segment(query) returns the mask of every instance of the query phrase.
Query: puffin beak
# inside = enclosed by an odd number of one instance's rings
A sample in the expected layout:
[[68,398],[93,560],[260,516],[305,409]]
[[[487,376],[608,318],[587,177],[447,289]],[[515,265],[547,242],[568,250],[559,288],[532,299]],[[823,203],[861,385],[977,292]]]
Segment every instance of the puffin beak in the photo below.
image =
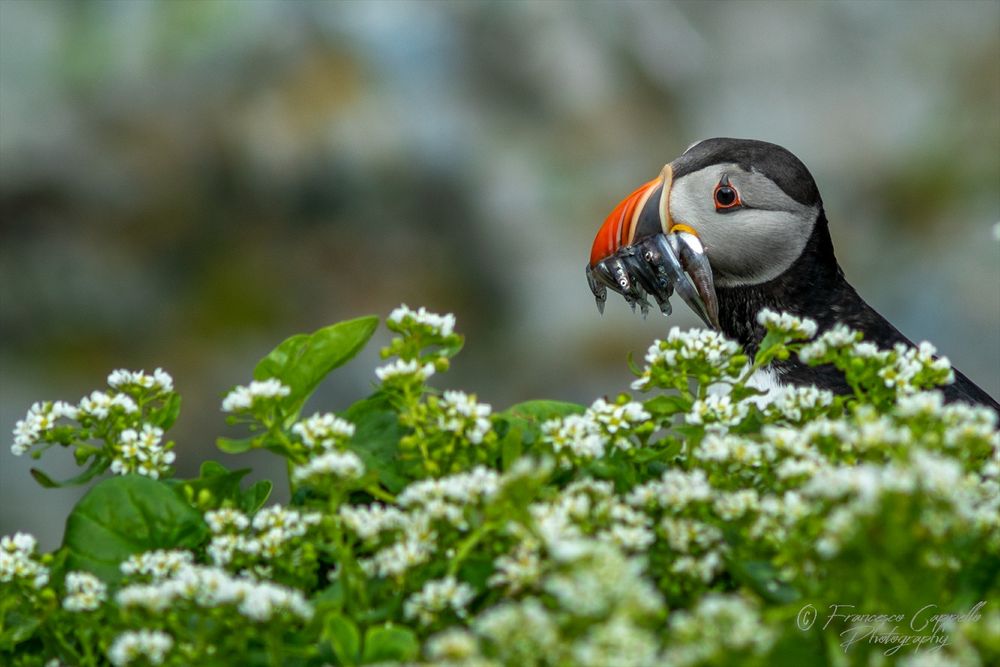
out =
[[695,229],[682,222],[675,222],[671,215],[669,202],[672,186],[673,169],[671,163],[663,167],[660,178],[664,184],[659,209],[663,229],[666,233],[666,237],[680,263],[683,274],[675,283],[675,289],[685,302],[707,325],[719,331],[718,302],[714,286],[713,273],[703,245]]
[[587,271],[588,280],[602,312],[608,287],[622,294],[632,306],[638,302],[646,311],[644,291],[655,298],[664,314],[670,314],[669,297],[675,290],[694,312],[710,327],[719,329],[718,306],[714,285],[712,270],[697,232],[686,224],[673,222],[669,204],[673,173],[672,166],[667,164],[659,177],[644,184],[617,205],[606,219],[595,238]]

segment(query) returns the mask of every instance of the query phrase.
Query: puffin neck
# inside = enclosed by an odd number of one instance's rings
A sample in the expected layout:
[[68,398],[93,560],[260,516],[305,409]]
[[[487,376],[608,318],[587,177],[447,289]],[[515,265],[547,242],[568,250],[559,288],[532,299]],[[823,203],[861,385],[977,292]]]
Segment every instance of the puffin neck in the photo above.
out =
[[833,325],[835,308],[831,308],[831,294],[836,297],[854,292],[846,281],[835,257],[825,212],[821,209],[811,234],[801,254],[788,270],[772,280],[757,284],[717,288],[721,327],[724,334],[740,343],[751,357],[755,354],[766,330],[756,322],[757,313],[763,308],[769,308],[778,312],[785,311],[816,320],[821,330]]

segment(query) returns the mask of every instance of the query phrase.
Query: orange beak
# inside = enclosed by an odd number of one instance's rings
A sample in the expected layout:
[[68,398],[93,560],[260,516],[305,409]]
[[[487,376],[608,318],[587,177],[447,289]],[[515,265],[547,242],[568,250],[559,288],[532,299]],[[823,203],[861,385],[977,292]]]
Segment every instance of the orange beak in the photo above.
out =
[[598,232],[593,244],[590,259],[591,266],[613,254],[621,247],[630,245],[653,233],[668,233],[672,225],[669,212],[669,199],[672,182],[672,167],[668,164],[663,169],[660,176],[642,185],[617,205],[607,217]]

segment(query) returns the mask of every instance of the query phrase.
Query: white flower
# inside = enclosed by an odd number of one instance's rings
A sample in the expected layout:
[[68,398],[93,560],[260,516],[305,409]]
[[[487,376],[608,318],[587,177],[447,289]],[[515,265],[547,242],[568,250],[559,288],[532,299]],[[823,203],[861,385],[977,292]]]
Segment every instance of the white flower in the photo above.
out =
[[239,612],[249,619],[260,622],[268,622],[278,611],[288,611],[304,620],[308,620],[313,614],[312,608],[300,591],[265,582],[254,583],[246,582],[242,588],[242,599],[237,608]]
[[927,384],[929,379],[934,384],[946,384],[954,382],[954,374],[949,361],[946,357],[935,358],[936,348],[926,341],[913,348],[898,342],[894,347],[891,362],[880,368],[878,372],[886,387],[894,388],[901,393],[912,393],[918,389],[913,382],[919,378],[921,384]]
[[46,402],[34,402],[23,420],[18,420],[13,431],[14,443],[11,448],[12,453],[17,456],[23,455],[32,446],[44,440],[48,431],[56,426],[59,419],[64,418],[73,420],[77,419],[79,412],[75,407],[62,401]]
[[896,407],[896,415],[903,417],[940,417],[944,406],[943,394],[939,391],[924,391],[898,397]]
[[603,399],[597,399],[585,413],[598,428],[600,432],[617,447],[624,450],[632,449],[632,442],[628,437],[629,431],[650,419],[651,415],[645,410],[641,403],[630,401],[621,405],[609,403]]
[[461,504],[475,503],[482,499],[488,500],[496,494],[499,488],[499,474],[495,471],[480,465],[471,470],[436,479],[426,479],[409,484],[397,497],[398,504],[404,507],[426,505],[437,499],[442,499]]
[[359,479],[363,476],[365,468],[360,458],[354,452],[344,452],[332,451],[312,459],[307,463],[294,469],[292,477],[294,481],[300,482],[315,476],[329,475],[346,480],[354,480]]
[[757,322],[768,329],[791,335],[798,339],[809,339],[816,335],[817,325],[815,321],[808,318],[800,317],[787,312],[778,313],[767,308],[763,308],[757,315]]
[[820,469],[821,465],[813,459],[803,459],[789,458],[782,461],[775,470],[775,474],[779,479],[784,480],[800,477],[810,478],[816,474]]
[[689,519],[669,517],[663,519],[660,525],[663,532],[671,549],[683,554],[690,553],[692,549],[705,550],[721,543],[723,536],[721,530],[710,524]]
[[187,601],[206,608],[232,604],[239,613],[253,621],[266,622],[278,613],[287,611],[305,622],[312,617],[313,611],[301,592],[267,582],[259,582],[243,577],[234,577],[218,567],[191,565],[179,569],[166,579],[154,584],[133,584],[122,588],[115,597],[121,607],[140,607],[154,613],[161,613],[172,606],[176,601]]
[[704,583],[710,583],[723,569],[724,564],[718,552],[713,550],[706,553],[700,557],[685,555],[676,559],[671,566],[671,571],[677,574],[690,576]]
[[435,532],[421,533],[415,530],[408,530],[402,539],[379,551],[370,559],[359,560],[359,564],[364,572],[369,576],[390,577],[399,577],[408,570],[429,561],[435,547],[436,536]]
[[352,531],[363,541],[370,541],[385,531],[401,529],[407,526],[407,515],[395,507],[374,503],[369,505],[342,505],[339,509],[339,514],[345,526]]
[[400,359],[394,361],[381,367],[376,368],[375,373],[379,380],[383,382],[392,381],[399,379],[424,381],[434,375],[435,371],[434,364],[429,362],[422,365],[415,359],[407,361]]
[[292,427],[292,431],[299,436],[307,447],[313,449],[318,448],[329,450],[336,446],[341,445],[354,436],[355,432],[355,426],[349,422],[330,413],[321,414],[316,412],[312,417],[298,422]]
[[818,389],[814,386],[804,386],[786,385],[776,392],[768,406],[768,413],[777,414],[790,421],[797,422],[802,421],[804,411],[807,416],[818,409],[829,407],[833,402],[834,397],[831,391]]
[[717,515],[724,520],[729,521],[741,518],[746,514],[759,508],[759,500],[757,492],[753,489],[744,489],[734,492],[724,492],[717,494],[713,503],[713,507]]
[[78,417],[87,416],[102,420],[108,417],[112,410],[118,409],[125,414],[134,414],[138,412],[138,407],[134,400],[126,394],[118,393],[112,395],[102,391],[93,391],[90,395],[81,399],[78,408]]
[[159,367],[151,374],[147,374],[143,371],[131,371],[124,369],[115,370],[107,378],[108,385],[116,389],[131,387],[137,387],[143,389],[155,389],[157,393],[165,393],[173,390],[173,378]]
[[304,513],[286,508],[279,505],[275,505],[260,510],[252,520],[252,527],[260,533],[275,529],[279,529],[284,537],[288,539],[305,535],[310,526],[318,525],[323,515],[314,512]]
[[649,388],[654,376],[673,369],[693,365],[705,364],[717,370],[724,376],[736,376],[739,372],[739,364],[733,363],[733,357],[741,351],[740,346],[735,342],[714,331],[699,329],[683,332],[677,327],[672,327],[665,340],[655,340],[648,350],[645,356],[646,367],[638,379],[631,384],[634,390],[645,390]]
[[448,391],[444,392],[443,398],[440,403],[442,414],[438,416],[438,427],[442,429],[467,438],[472,444],[480,444],[491,428],[490,416],[491,412],[491,405],[478,403],[475,396],[459,391]]
[[679,511],[693,503],[705,501],[711,498],[713,490],[709,484],[704,470],[696,469],[689,472],[681,470],[668,469],[659,480],[654,480],[635,487],[626,497],[626,502],[635,507],[654,505]]
[[428,659],[434,662],[453,663],[471,659],[479,653],[478,641],[475,635],[467,630],[458,628],[451,628],[428,639],[425,649]]
[[492,641],[500,653],[503,664],[515,665],[528,664],[529,659],[538,660],[538,656],[544,656],[560,643],[559,632],[556,622],[543,604],[533,597],[520,602],[505,602],[497,605],[477,616],[473,624],[476,633]]
[[245,530],[249,525],[249,519],[244,513],[238,510],[230,508],[223,508],[218,510],[209,511],[205,513],[204,518],[208,524],[213,533],[219,534],[225,532],[230,528],[234,528],[237,531]]
[[408,618],[417,620],[423,625],[429,625],[437,619],[438,615],[448,609],[460,617],[464,617],[466,608],[474,596],[474,591],[469,585],[458,581],[451,575],[443,579],[428,581],[423,587],[421,591],[409,597],[404,604],[404,615]]
[[451,314],[440,315],[427,311],[425,307],[420,307],[418,311],[414,311],[404,304],[391,311],[387,321],[400,326],[417,324],[430,328],[434,334],[443,337],[452,336],[457,319]]
[[491,586],[504,587],[508,594],[514,594],[538,582],[541,575],[541,562],[537,542],[532,540],[522,540],[515,545],[512,553],[499,556],[494,561],[495,572],[489,579],[487,583]]
[[543,423],[541,427],[544,441],[551,445],[557,453],[567,451],[580,458],[600,458],[604,456],[606,439],[592,415],[586,413],[581,415],[569,415],[560,419],[549,420]]
[[154,550],[130,556],[127,560],[121,563],[120,568],[123,574],[132,576],[137,575],[149,575],[154,582],[171,576],[184,568],[193,564],[193,554],[187,551],[179,550]]
[[127,665],[141,658],[147,659],[151,664],[156,665],[162,664],[167,654],[173,646],[173,638],[168,634],[161,631],[145,630],[128,631],[118,636],[108,651],[108,658],[115,666],[122,666]]
[[273,378],[262,381],[253,381],[247,386],[237,386],[229,392],[222,402],[222,411],[232,413],[244,411],[251,409],[255,403],[288,396],[291,392],[291,388],[283,384],[278,379]]
[[156,479],[162,474],[168,472],[170,464],[175,460],[175,453],[160,445],[164,433],[162,429],[145,423],[139,432],[134,429],[126,429],[121,432],[116,448],[116,455],[111,464],[111,471],[117,474],[127,474],[133,472]]
[[18,578],[29,582],[34,589],[42,589],[49,581],[49,569],[32,558],[37,545],[37,540],[31,534],[18,532],[11,536],[3,536],[0,540],[0,583],[10,582]]
[[92,574],[85,572],[68,572],[65,579],[66,596],[63,600],[63,606],[66,610],[74,612],[85,611],[91,611],[97,609],[106,598],[107,588],[103,582]]
[[746,417],[749,411],[749,403],[745,401],[734,402],[729,394],[723,395],[715,394],[695,401],[690,411],[685,417],[687,424],[704,425],[707,429],[725,431],[728,427],[737,425]]
[[824,332],[812,342],[804,346],[798,354],[801,361],[808,364],[812,361],[823,357],[831,351],[851,347],[861,338],[861,334],[845,325],[839,323]]

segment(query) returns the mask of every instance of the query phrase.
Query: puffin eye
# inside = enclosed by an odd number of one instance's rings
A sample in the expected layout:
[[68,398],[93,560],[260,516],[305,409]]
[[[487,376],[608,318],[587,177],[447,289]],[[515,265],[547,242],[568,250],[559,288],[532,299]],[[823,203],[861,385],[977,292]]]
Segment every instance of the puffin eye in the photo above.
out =
[[738,207],[742,205],[738,192],[732,187],[727,176],[715,187],[714,196],[715,206],[717,211],[721,211]]

